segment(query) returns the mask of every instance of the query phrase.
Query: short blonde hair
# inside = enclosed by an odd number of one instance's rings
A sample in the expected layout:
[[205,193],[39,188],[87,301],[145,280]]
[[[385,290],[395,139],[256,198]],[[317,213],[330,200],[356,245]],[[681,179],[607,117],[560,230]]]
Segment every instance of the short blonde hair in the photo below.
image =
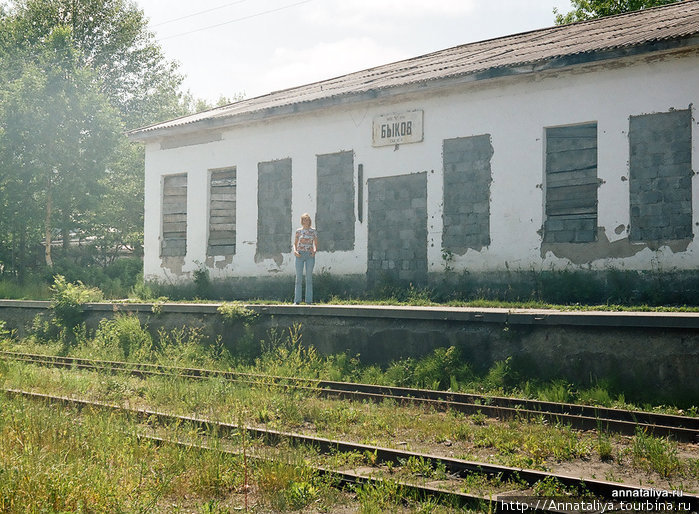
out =
[[304,219],[308,219],[310,223],[312,221],[311,217],[309,213],[305,213],[301,215],[301,223],[303,224]]

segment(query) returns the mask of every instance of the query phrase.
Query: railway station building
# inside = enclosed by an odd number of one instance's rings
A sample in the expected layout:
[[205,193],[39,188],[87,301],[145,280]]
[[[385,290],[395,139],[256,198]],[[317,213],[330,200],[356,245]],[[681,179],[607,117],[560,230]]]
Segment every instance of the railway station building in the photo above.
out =
[[590,270],[693,270],[699,263],[699,188],[693,167],[698,162],[696,106],[699,102],[699,0],[689,0],[657,8],[471,43],[335,78],[280,91],[131,131],[130,138],[145,143],[145,279],[175,282],[191,280],[193,271],[205,266],[213,279],[293,276],[292,234],[302,213],[310,212],[320,236],[315,270],[372,281],[382,276],[423,284],[446,270],[476,272],[585,269]]

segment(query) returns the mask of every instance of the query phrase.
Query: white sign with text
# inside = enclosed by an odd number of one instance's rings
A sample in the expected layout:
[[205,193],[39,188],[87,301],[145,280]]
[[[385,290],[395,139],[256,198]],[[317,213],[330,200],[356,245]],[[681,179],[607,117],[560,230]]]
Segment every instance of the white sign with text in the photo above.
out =
[[423,110],[413,110],[404,112],[379,115],[374,118],[373,123],[373,136],[372,143],[374,147],[422,142],[423,138]]

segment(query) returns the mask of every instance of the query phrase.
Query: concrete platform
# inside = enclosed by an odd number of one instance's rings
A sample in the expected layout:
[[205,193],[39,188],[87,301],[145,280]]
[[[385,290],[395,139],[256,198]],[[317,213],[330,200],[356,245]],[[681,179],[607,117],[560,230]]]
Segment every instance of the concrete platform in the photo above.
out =
[[[683,328],[699,329],[699,312],[596,311],[540,309],[522,309],[428,306],[343,305],[324,305],[242,304],[247,308],[263,315],[288,315],[351,318],[377,318],[419,320],[462,321],[518,325],[581,326],[616,327]],[[157,304],[161,312],[191,314],[216,314],[221,303],[192,303],[175,302]],[[84,306],[86,312],[153,312],[153,303],[116,303],[89,303]],[[0,320],[4,308],[17,308],[42,311],[49,308],[50,301],[0,300]]]

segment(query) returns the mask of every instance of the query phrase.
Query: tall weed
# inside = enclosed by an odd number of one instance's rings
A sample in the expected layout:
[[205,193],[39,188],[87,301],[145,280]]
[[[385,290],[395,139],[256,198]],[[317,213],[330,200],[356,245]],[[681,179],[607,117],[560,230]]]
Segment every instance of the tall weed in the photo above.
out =
[[154,347],[152,338],[145,328],[141,326],[140,320],[135,315],[118,315],[114,318],[101,320],[93,340],[87,342],[79,349],[89,354],[94,351],[97,355],[104,359],[143,361],[153,361]]
[[228,361],[230,356],[220,343],[220,339],[215,345],[208,345],[200,328],[183,326],[169,331],[160,328],[158,332],[157,352],[153,355],[156,361],[165,365],[176,366],[214,367],[219,368],[222,361]]
[[297,323],[290,327],[286,333],[273,329],[268,332],[268,339],[262,342],[262,355],[255,360],[255,369],[261,369],[270,374],[280,376],[291,376],[303,378],[316,378],[321,370],[327,369],[325,365],[328,361],[317,353],[314,347],[302,345],[302,325]]
[[647,435],[645,431],[639,429],[635,434],[632,449],[632,457],[635,464],[650,471],[654,471],[666,478],[670,478],[682,472],[683,467],[678,455],[677,445],[668,440]]
[[279,458],[259,461],[254,470],[255,480],[265,501],[274,511],[301,510],[320,499],[327,493],[328,487],[314,470],[300,458],[295,460],[292,455],[287,460]]

